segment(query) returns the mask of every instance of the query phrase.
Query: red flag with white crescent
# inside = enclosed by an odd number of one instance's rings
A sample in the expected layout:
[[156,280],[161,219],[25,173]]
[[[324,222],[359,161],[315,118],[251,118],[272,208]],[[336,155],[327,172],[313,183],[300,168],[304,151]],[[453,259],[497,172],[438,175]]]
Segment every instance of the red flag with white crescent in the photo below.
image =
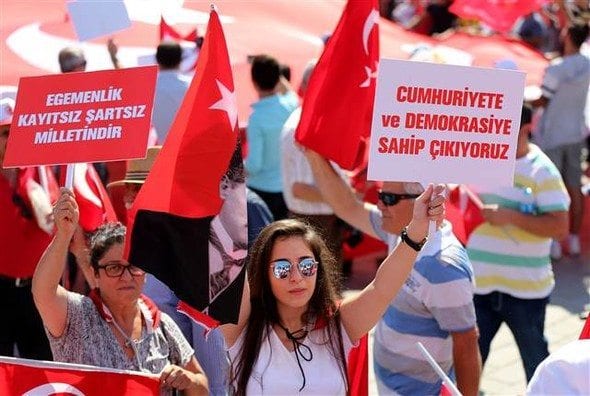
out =
[[0,357],[0,395],[44,396],[66,395],[73,396],[124,395],[159,395],[161,390],[158,375],[90,366],[4,357]]
[[361,1],[349,0],[343,12],[339,22],[311,76],[303,103],[301,119],[296,132],[296,138],[298,142],[337,163],[340,167],[350,170],[355,169],[365,161],[366,141],[370,134],[379,52],[379,16],[376,1]]
[[151,273],[170,288],[183,303],[182,310],[207,327],[213,327],[220,323],[237,322],[245,274],[244,264],[246,255],[247,229],[245,176],[238,141],[237,107],[232,72],[223,30],[216,11],[211,11],[205,40],[197,62],[196,72],[168,134],[166,141],[131,209],[126,251],[129,261]]
[[[108,194],[97,172],[92,164],[84,163],[77,163],[74,167],[73,189],[80,211],[79,223],[83,230],[87,232],[91,232],[95,230],[103,223],[117,221],[116,213],[111,202]],[[66,166],[61,167],[61,177],[60,184],[64,185],[66,170]]]

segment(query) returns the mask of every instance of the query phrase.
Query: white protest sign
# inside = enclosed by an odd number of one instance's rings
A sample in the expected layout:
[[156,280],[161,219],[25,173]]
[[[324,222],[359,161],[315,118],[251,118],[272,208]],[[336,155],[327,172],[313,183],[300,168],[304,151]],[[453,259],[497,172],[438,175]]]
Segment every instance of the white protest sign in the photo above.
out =
[[469,183],[489,186],[512,185],[513,181],[516,148],[523,98],[525,74],[519,71],[479,68],[396,60],[380,59],[372,124],[368,177],[372,180],[458,183]]
[[127,12],[126,6],[122,0],[99,1],[81,0],[71,1],[67,3],[68,11],[74,26],[75,31],[79,41],[85,41],[111,34],[127,28],[131,26],[131,22]]

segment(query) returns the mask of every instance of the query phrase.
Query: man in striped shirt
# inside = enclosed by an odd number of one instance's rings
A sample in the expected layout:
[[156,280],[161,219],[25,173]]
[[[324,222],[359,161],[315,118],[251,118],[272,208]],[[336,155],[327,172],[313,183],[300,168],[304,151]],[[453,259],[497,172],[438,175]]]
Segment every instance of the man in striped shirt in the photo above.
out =
[[548,157],[536,146],[528,142],[531,119],[531,109],[524,106],[521,118],[521,127],[517,143],[514,186],[486,190],[474,188],[485,205],[482,214],[486,221],[471,234],[467,243],[467,251],[474,268],[476,283],[475,307],[480,334],[479,343],[484,364],[488,354],[491,343],[501,324],[505,322],[515,337],[525,369],[527,381],[531,378],[538,364],[548,356],[547,342],[544,336],[545,311],[554,283],[550,257],[551,238],[559,239],[568,233],[568,210],[570,199],[558,170]]
[[[464,396],[477,396],[479,383],[481,362],[478,349],[475,313],[473,302],[473,273],[465,251],[452,232],[451,225],[446,221],[441,224],[421,250],[410,274],[400,292],[390,304],[376,327],[374,347],[374,364],[379,394],[391,395],[428,395],[439,394],[441,390],[441,380],[427,362],[415,344],[420,340],[448,376],[455,378],[459,389]],[[326,160],[317,153],[306,150],[316,183],[325,199],[333,208],[336,215],[358,229],[387,243],[391,250],[398,242],[398,235],[409,221],[413,210],[414,200],[423,189],[414,183],[384,182],[378,206],[358,201],[349,186],[345,184]]]

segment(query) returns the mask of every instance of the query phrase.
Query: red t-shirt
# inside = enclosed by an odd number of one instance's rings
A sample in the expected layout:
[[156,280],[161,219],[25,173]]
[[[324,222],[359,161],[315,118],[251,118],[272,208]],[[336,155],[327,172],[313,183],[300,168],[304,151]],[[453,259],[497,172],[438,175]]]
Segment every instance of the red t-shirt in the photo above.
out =
[[0,275],[13,278],[27,278],[32,277],[33,273],[40,258],[51,240],[51,236],[46,233],[39,228],[34,218],[28,219],[22,216],[21,208],[13,202],[13,197],[14,191],[10,186],[8,180],[4,177],[0,175],[0,243],[2,247],[0,249]]

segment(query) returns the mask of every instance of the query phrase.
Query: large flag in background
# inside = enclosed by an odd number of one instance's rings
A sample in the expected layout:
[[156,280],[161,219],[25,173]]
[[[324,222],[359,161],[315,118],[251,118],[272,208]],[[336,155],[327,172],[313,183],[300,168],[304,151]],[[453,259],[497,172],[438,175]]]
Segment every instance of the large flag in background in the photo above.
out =
[[296,132],[297,141],[336,163],[343,168],[350,170],[355,169],[365,161],[366,141],[370,133],[379,54],[379,16],[376,1],[361,1],[349,0],[345,8],[338,24],[312,74],[303,103],[301,119]]
[[[87,232],[92,232],[105,222],[117,221],[116,213],[104,186],[97,172],[92,164],[84,163],[77,163],[74,167],[73,189],[80,211],[79,223],[82,229]],[[66,166],[62,166],[60,174],[60,184],[65,185]]]
[[471,18],[476,19],[486,24],[498,32],[505,33],[511,30],[517,19],[530,13],[538,10],[550,0],[497,0],[493,1],[487,0],[454,0],[449,10],[453,13],[463,18]]
[[136,372],[62,363],[30,360],[5,357],[0,357],[0,395],[40,396],[69,395],[73,396],[114,395],[160,395],[160,386],[158,376]]
[[[247,233],[247,227],[212,233],[213,228],[219,231],[217,215],[222,207],[220,190],[234,184],[235,172],[231,172],[230,161],[237,148],[237,108],[232,74],[224,34],[216,11],[211,11],[206,37],[198,61],[195,75],[175,119],[162,149],[132,207],[126,250],[129,260],[155,276],[173,290],[182,302],[190,308],[194,318],[211,328],[217,323],[237,322],[245,272],[243,266],[243,249],[234,246],[236,234]],[[240,180],[243,193],[234,212],[228,217],[232,219],[239,215],[243,205],[244,217],[246,204],[243,172]],[[208,255],[214,250],[218,251],[217,258],[223,260],[220,268],[211,268]]]

